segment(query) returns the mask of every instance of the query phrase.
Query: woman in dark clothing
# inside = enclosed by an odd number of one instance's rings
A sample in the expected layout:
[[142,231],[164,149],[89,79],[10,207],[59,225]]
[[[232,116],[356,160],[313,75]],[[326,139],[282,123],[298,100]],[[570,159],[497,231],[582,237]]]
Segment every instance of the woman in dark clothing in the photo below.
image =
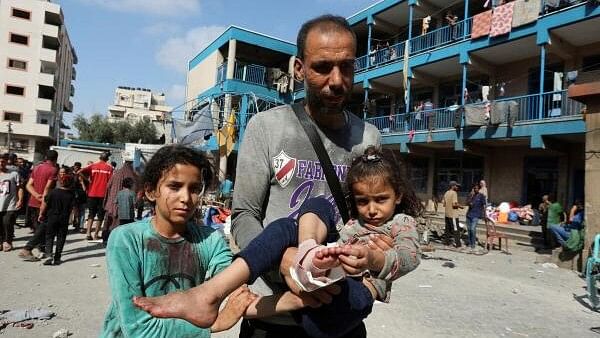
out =
[[480,186],[476,183],[473,187],[471,193],[468,204],[468,211],[466,215],[467,226],[468,230],[468,242],[471,249],[474,249],[477,243],[476,234],[476,230],[477,224],[479,220],[485,218],[485,207],[486,203],[485,196],[479,192]]

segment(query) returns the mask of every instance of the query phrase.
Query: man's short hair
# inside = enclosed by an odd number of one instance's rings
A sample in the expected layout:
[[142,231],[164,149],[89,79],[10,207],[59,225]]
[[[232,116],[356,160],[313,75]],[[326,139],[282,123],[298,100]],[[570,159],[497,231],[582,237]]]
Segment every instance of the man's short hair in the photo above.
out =
[[334,31],[336,30],[345,31],[351,34],[353,38],[356,47],[357,42],[356,33],[352,29],[344,17],[330,14],[325,14],[312,19],[304,23],[300,29],[297,38],[297,57],[303,60],[305,49],[307,36],[310,31],[316,28],[319,28],[325,31]]
[[4,154],[0,155],[0,158],[6,160],[10,159],[9,158],[9,153],[2,153]]
[[81,162],[74,162],[74,166],[81,167],[82,166]]
[[46,154],[46,159],[50,161],[57,161],[58,157],[58,155],[57,151],[53,150],[48,150],[48,152]]
[[108,161],[110,157],[110,152],[102,152],[100,155],[100,160],[104,161]]

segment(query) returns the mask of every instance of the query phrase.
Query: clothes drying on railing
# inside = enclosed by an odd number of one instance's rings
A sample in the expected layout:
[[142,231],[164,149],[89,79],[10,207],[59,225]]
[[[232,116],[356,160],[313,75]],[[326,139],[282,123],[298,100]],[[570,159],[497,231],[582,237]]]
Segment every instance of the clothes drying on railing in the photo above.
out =
[[464,109],[465,115],[465,126],[484,126],[488,124],[487,112],[486,103],[479,104],[475,104],[465,105]]
[[517,102],[513,100],[508,101],[496,101],[491,103],[490,120],[490,124],[497,125],[505,122],[508,123],[509,127],[513,126],[519,114],[519,106]]
[[511,31],[514,7],[515,3],[514,2],[510,2],[498,7],[493,10],[491,25],[490,33],[490,37],[494,37],[502,35],[507,34]]
[[488,10],[488,11],[478,14],[473,17],[471,36],[472,39],[476,39],[480,37],[488,36],[490,32],[492,19],[492,10]]
[[512,27],[517,27],[528,24],[537,20],[540,12],[541,12],[541,0],[516,0],[514,3],[514,7],[512,21]]
[[289,88],[290,78],[289,73],[285,72],[278,68],[267,68],[267,83],[272,86],[276,88],[278,92],[283,93],[287,93]]

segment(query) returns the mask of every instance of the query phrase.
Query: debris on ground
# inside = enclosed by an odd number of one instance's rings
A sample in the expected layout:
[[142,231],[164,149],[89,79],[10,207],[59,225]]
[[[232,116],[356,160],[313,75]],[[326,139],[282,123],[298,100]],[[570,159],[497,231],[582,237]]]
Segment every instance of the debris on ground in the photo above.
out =
[[89,267],[99,267],[102,265],[98,264],[90,264]]
[[452,261],[452,259],[446,258],[444,257],[432,256],[425,254],[421,254],[421,258],[425,260],[435,260],[448,261]]
[[55,338],[66,338],[71,335],[71,331],[70,333],[67,329],[60,329],[54,333],[52,337]]
[[548,268],[556,269],[559,267],[554,263],[544,263],[543,262],[542,267],[549,269]]
[[[44,320],[48,320],[55,316],[55,313],[44,309],[37,308],[35,309],[13,310],[6,310],[0,313],[0,330],[11,324],[19,323],[34,319]],[[30,328],[26,323],[23,327]],[[33,325],[31,322],[31,328]]]
[[92,279],[96,279],[97,277],[97,275],[95,274],[91,274],[90,277]]
[[418,285],[419,288],[432,288],[432,285],[431,285],[421,284],[423,285]]
[[444,263],[443,262],[442,267],[455,268],[456,266],[456,264],[452,262],[449,261]]
[[516,294],[520,293],[520,290],[516,288],[513,288],[512,291],[513,294]]

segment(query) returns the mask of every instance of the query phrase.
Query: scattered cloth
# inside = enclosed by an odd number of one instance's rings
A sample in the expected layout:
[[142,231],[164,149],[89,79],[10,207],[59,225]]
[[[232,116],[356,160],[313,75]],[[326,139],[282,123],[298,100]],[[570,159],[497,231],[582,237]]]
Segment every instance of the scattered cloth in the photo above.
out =
[[477,38],[489,35],[491,27],[492,17],[492,10],[488,10],[488,11],[475,15],[473,18],[471,37],[473,39],[477,39]]
[[512,27],[512,21],[514,6],[514,2],[510,2],[494,9],[492,17],[490,33],[489,33],[491,37],[494,37],[506,34],[510,32]]
[[540,12],[541,12],[541,2],[538,0],[516,0],[514,3],[514,8],[512,20],[512,27],[517,27],[528,24],[537,20]]
[[44,309],[37,308],[37,309],[12,310],[6,311],[0,314],[0,328],[3,328],[10,324],[12,324],[34,319],[44,320],[48,320],[55,316],[55,313]]

